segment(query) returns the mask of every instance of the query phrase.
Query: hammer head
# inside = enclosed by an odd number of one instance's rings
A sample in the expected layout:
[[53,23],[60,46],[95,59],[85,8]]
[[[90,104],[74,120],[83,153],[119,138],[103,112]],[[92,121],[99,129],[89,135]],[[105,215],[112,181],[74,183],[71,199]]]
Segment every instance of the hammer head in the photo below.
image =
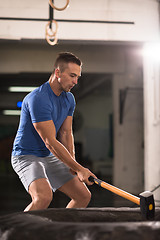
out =
[[152,220],[154,219],[155,211],[155,207],[154,198],[152,193],[148,191],[146,191],[140,194],[140,208],[142,215],[143,219]]

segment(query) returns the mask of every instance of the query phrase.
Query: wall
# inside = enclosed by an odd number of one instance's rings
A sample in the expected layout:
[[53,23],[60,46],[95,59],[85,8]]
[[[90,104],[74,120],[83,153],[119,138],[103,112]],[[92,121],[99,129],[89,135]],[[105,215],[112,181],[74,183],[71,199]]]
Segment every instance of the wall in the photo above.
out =
[[83,144],[83,155],[89,158],[93,161],[107,161],[109,158],[109,149],[110,145],[109,138],[109,115],[113,113],[112,98],[112,89],[108,89],[107,94],[106,91],[103,95],[103,88],[106,87],[102,85],[102,90],[98,93],[97,94],[91,93],[90,95],[83,99],[79,101],[78,102],[76,109],[82,116],[83,123],[81,129],[74,134],[75,136],[75,141],[84,143]]
[[[159,49],[156,50],[151,48],[152,50],[152,55],[146,55],[145,53],[144,60],[144,103],[145,101],[144,110],[145,108],[144,115],[145,146],[145,190],[152,190],[159,186],[160,182],[160,125],[160,68]],[[156,200],[160,200],[159,188],[154,192]],[[158,202],[155,203],[159,205]]]
[[70,51],[76,54],[82,59],[83,63],[83,72],[107,73],[110,72],[121,72],[125,69],[124,62],[124,56],[123,52],[120,47],[118,47],[115,45],[105,45],[93,44],[86,43],[84,44],[80,42],[71,44],[67,44],[63,43],[57,45],[53,47],[46,44],[39,43],[35,43],[31,42],[32,43],[25,42],[17,43],[19,42],[8,43],[2,42],[0,45],[0,73],[5,73],[5,72],[9,73],[30,72],[51,72],[53,68],[53,64],[55,59],[57,55],[60,51]]
[[[54,15],[55,19],[64,20],[79,20],[86,21],[84,20],[101,21],[109,21],[113,23],[69,22],[64,22],[58,21],[59,28],[58,29],[58,39],[75,40],[89,40],[112,41],[144,41],[159,40],[159,27],[158,4],[157,0],[98,0],[100,1],[92,0],[75,0],[70,2],[70,7],[63,11],[54,11]],[[41,0],[31,1],[33,0],[23,1],[17,0],[13,1],[8,0],[0,2],[0,17],[33,18],[45,19],[45,21],[32,21],[0,20],[0,39],[45,39],[45,31],[46,21],[49,17],[49,8],[48,1]],[[55,1],[55,5],[60,6],[59,1]],[[61,6],[64,6],[65,0],[61,2]]]
[[[144,143],[143,130],[143,74],[142,76],[143,68],[142,63],[141,48],[124,49],[125,59],[125,64],[126,68],[123,74],[115,74],[113,81],[113,95],[114,123],[114,146],[115,150],[114,161],[114,185],[134,194],[137,194],[143,190],[143,175],[144,177],[143,168],[143,163],[144,159],[143,154],[143,147]],[[124,101],[122,97],[123,112],[120,111],[120,90],[123,90],[126,95]],[[122,118],[120,122],[120,114],[122,114]]]

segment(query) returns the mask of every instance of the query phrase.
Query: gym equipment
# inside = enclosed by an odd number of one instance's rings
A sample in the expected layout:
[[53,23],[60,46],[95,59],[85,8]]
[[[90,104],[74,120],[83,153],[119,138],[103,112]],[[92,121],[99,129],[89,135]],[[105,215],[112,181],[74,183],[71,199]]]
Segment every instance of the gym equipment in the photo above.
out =
[[140,206],[140,208],[143,219],[152,220],[154,219],[155,211],[155,206],[153,194],[151,192],[147,191],[144,192],[139,195],[140,197],[135,196],[114,186],[107,183],[97,178],[90,176],[89,179],[90,182],[93,182],[98,185],[126,199],[135,203]]

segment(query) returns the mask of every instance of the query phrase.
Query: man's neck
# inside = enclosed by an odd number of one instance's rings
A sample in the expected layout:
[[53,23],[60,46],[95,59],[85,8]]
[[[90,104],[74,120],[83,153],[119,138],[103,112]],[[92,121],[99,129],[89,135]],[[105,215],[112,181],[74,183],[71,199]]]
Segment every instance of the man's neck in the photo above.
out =
[[53,75],[52,74],[49,80],[49,83],[51,88],[55,95],[60,96],[60,94],[61,94],[63,90],[61,89],[57,78]]

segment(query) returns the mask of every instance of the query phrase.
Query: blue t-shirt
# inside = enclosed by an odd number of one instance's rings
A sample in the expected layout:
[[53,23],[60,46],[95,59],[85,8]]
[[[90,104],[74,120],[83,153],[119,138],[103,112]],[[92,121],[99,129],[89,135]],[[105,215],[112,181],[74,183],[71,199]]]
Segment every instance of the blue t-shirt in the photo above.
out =
[[49,155],[50,151],[46,147],[43,141],[35,129],[33,123],[51,120],[53,120],[56,129],[56,133],[57,133],[65,119],[69,116],[73,116],[73,114],[75,107],[75,100],[73,94],[69,92],[62,92],[60,96],[55,95],[50,86],[48,81],[27,95],[24,99],[22,105],[20,121],[18,130],[14,141],[12,155],[35,155],[39,157],[44,157]]

